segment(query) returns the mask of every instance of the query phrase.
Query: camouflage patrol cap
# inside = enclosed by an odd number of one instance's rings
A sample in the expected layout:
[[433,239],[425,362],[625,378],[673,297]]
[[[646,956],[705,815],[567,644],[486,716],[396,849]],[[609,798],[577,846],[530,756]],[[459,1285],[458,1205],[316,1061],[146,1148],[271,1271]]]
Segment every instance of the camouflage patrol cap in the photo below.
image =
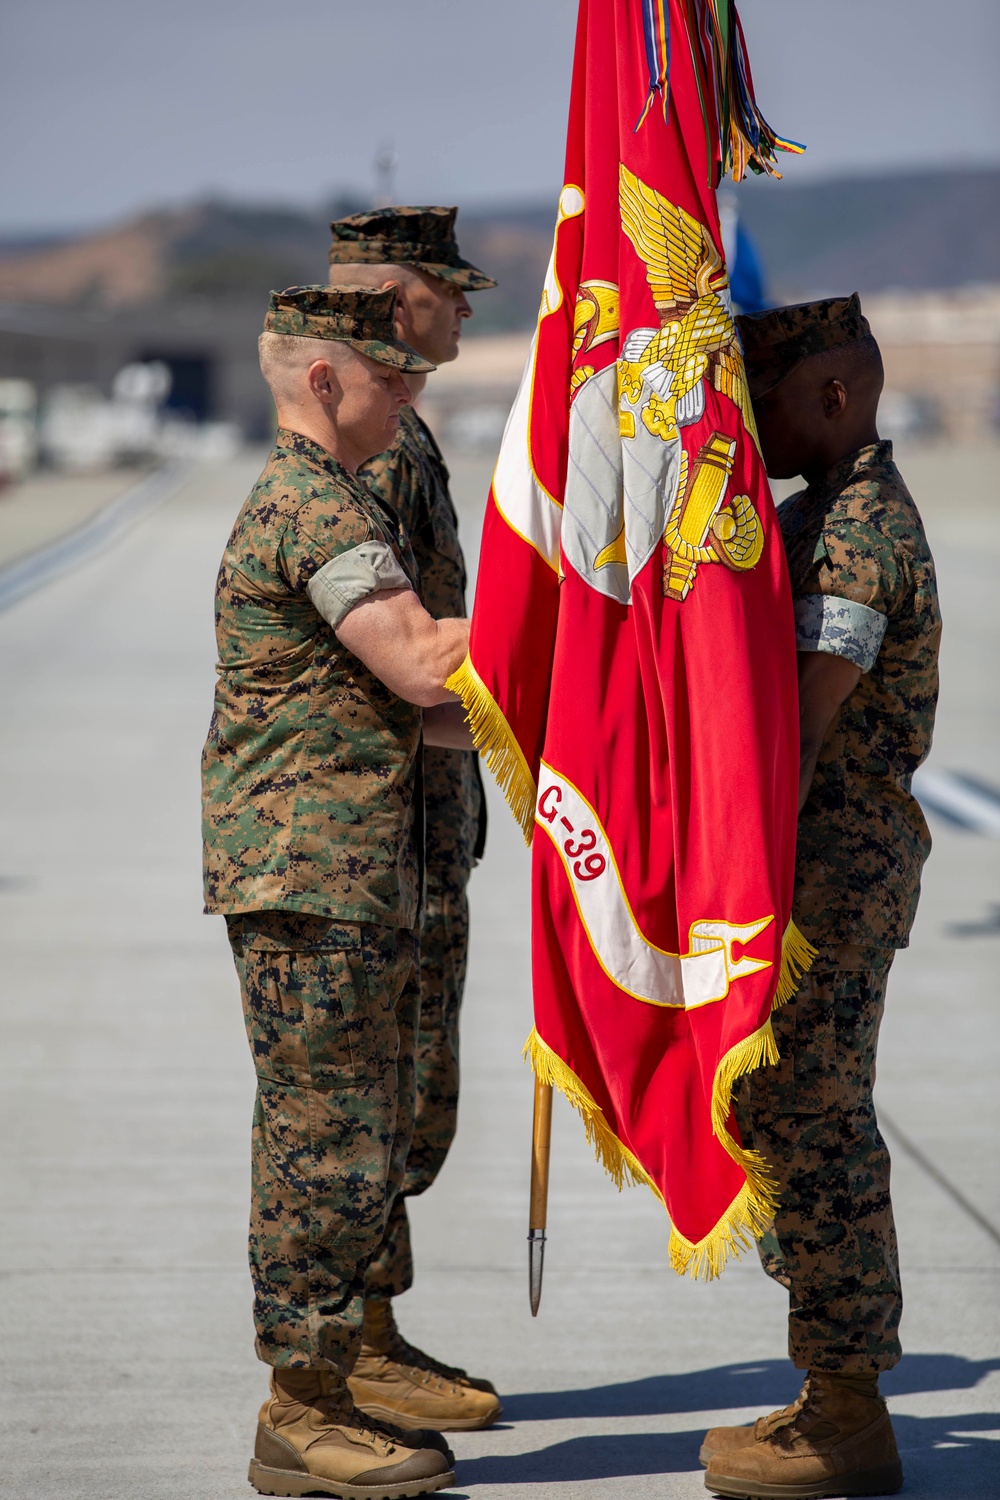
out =
[[342,341],[374,360],[413,373],[427,373],[437,368],[397,337],[394,321],[395,289],[384,290],[306,285],[271,292],[264,331],[322,340]]
[[737,317],[736,322],[743,348],[749,388],[752,398],[759,398],[777,386],[809,356],[857,342],[871,335],[870,325],[862,312],[859,296],[855,293],[849,296],[784,307]]
[[456,207],[423,206],[419,207],[388,207],[355,214],[331,223],[332,241],[329,256],[330,265],[351,263],[416,265],[432,275],[456,284],[468,292],[497,286],[495,281],[459,255],[455,233]]

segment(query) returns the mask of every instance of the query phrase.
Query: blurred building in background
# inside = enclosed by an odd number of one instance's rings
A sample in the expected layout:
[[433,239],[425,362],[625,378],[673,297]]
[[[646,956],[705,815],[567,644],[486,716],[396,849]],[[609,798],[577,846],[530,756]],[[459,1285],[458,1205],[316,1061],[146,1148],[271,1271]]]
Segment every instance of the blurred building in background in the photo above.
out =
[[[39,457],[55,465],[85,467],[269,438],[274,414],[257,366],[256,342],[269,289],[326,278],[329,219],[365,205],[344,199],[321,213],[215,203],[145,214],[100,234],[30,243],[0,239],[0,477],[22,471]],[[734,264],[734,292],[744,307],[860,291],[886,357],[887,387],[883,413],[890,434],[965,441],[995,435],[1000,421],[1000,170],[987,168],[847,179],[802,185],[753,181],[722,196],[727,242],[742,249]],[[462,360],[432,377],[424,404],[447,442],[476,451],[495,449],[520,375],[551,243],[551,206],[461,213],[458,229],[465,253],[499,278],[498,290],[477,294]]]

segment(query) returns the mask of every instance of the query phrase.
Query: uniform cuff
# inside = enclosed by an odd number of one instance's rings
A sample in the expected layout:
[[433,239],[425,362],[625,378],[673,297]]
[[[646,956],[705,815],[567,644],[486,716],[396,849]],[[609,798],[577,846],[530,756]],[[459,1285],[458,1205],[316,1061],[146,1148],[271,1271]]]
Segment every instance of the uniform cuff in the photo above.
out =
[[805,596],[795,601],[796,643],[798,651],[824,652],[846,658],[858,666],[863,673],[869,672],[875,663],[888,623],[886,616],[868,606],[838,596],[816,594]]
[[334,630],[355,606],[374,593],[395,588],[412,588],[411,582],[391,548],[382,541],[367,541],[335,556],[318,570],[309,581],[306,591],[315,608]]

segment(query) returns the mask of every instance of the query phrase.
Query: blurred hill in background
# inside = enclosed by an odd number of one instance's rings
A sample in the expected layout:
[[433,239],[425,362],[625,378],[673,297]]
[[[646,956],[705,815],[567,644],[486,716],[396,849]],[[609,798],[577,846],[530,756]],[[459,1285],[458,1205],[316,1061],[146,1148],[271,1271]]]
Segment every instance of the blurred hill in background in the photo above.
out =
[[[120,309],[204,299],[235,305],[251,302],[260,310],[269,289],[326,280],[330,220],[365,206],[346,200],[320,212],[214,202],[146,213],[106,230],[61,240],[0,240],[0,300],[19,303],[43,302],[66,307]],[[552,206],[527,207],[492,212],[462,213],[459,226],[464,254],[484,266],[495,267],[503,290],[476,298],[477,332],[517,329],[533,325],[554,225]]]
[[777,301],[804,300],[856,290],[864,294],[895,290],[945,290],[975,284],[1000,282],[1000,168],[925,171],[887,176],[859,177],[802,185],[756,179],[738,193],[743,223],[755,240]]
[[[1000,283],[1000,169],[970,169],[844,179],[808,184],[754,180],[735,191],[743,223],[755,241],[775,300],[799,300],[856,289],[864,294],[892,290],[950,289],[976,283]],[[270,288],[325,279],[329,220],[365,205],[345,199],[320,212],[215,202],[144,214],[109,230],[54,242],[0,239],[0,300],[117,308],[201,298],[232,303],[261,300]],[[458,225],[464,253],[499,278],[500,287],[475,299],[477,334],[532,327],[552,236],[552,204],[461,211]]]
[[[27,381],[42,408],[69,391],[74,400],[108,397],[120,369],[135,363],[153,364],[167,371],[167,412],[195,425],[224,422],[249,439],[266,438],[274,415],[257,367],[256,342],[269,289],[326,279],[329,221],[367,206],[343,195],[323,211],[217,201],[149,211],[116,226],[75,236],[0,239],[0,379]],[[968,439],[1000,425],[1000,168],[968,168],[797,183],[756,179],[726,192],[755,246],[773,304],[860,290],[886,359],[885,421],[897,432]],[[553,204],[527,204],[461,211],[457,228],[464,254],[499,279],[498,289],[476,294],[470,344],[458,366],[439,371],[426,396],[441,423],[476,447],[496,446],[523,363],[528,330],[533,328],[553,231]]]

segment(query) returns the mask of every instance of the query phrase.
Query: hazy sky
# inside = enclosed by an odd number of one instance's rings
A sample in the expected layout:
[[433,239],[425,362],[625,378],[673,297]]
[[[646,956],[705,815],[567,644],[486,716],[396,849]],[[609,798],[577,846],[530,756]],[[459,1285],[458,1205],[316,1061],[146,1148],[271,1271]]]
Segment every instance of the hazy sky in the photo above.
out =
[[[209,195],[321,203],[341,188],[373,192],[373,159],[382,141],[398,151],[397,201],[482,202],[553,195],[560,179],[576,0],[219,0],[3,0],[0,21],[0,233],[104,223],[144,207]],[[774,128],[810,145],[807,156],[789,166],[790,178],[919,164],[1000,160],[1000,0],[741,0],[759,102]]]

